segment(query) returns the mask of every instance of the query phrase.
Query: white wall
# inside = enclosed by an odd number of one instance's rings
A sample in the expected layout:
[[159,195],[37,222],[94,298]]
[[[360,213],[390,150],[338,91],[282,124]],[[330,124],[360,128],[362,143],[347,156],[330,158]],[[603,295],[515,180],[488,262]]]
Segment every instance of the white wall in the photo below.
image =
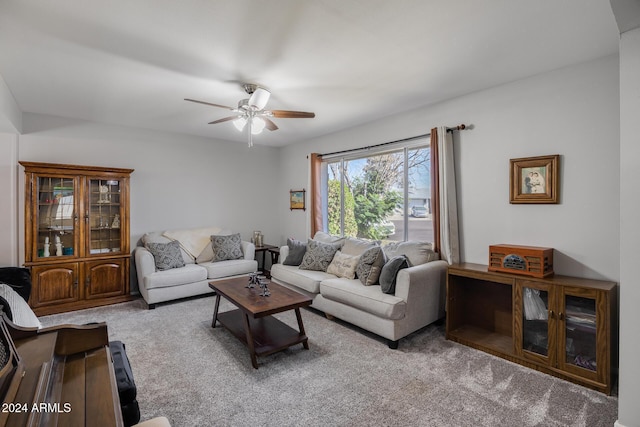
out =
[[638,245],[640,238],[640,193],[638,189],[638,170],[640,166],[640,147],[637,123],[640,116],[640,44],[640,28],[621,34],[620,53],[620,91],[621,133],[620,174],[621,215],[620,224],[621,233],[620,256],[620,366],[619,399],[618,425],[627,427],[640,426],[640,407],[637,402],[640,391],[640,367],[637,362],[640,351],[638,328],[640,324],[640,311],[638,307],[640,300],[640,288],[637,265],[639,252]]
[[22,132],[22,112],[19,108],[11,92],[5,82],[2,76],[0,76],[0,132],[17,133]]
[[[243,143],[224,142],[201,138],[94,123],[33,114],[24,114],[24,134],[19,136],[19,160],[115,167],[135,169],[131,177],[131,236],[133,245],[147,231],[207,226],[220,226],[240,232],[245,239],[249,239],[253,230],[261,230],[269,243],[270,237],[280,234],[280,218],[271,208],[275,192],[274,183],[278,180],[279,158],[277,149],[255,146],[250,149]],[[24,169],[20,168],[21,183],[18,204],[23,207]],[[23,246],[24,225],[20,223],[20,239]],[[24,251],[21,245],[21,263]]]
[[[459,207],[463,261],[487,264],[489,245],[497,243],[521,244],[552,247],[556,249],[554,262],[556,273],[619,281],[619,231],[619,91],[618,56],[611,56],[489,89],[425,108],[403,113],[331,135],[282,148],[283,173],[280,193],[284,195],[288,188],[306,184],[308,172],[305,156],[311,152],[327,152],[370,145],[426,133],[433,127],[464,123],[474,128],[456,134],[454,146],[456,151]],[[509,158],[561,154],[561,199],[558,205],[509,205]],[[308,234],[308,215],[281,209],[284,218],[282,239],[289,235],[305,239]]]
[[3,200],[0,204],[0,266],[13,266],[17,265],[18,259],[18,211],[16,203],[18,187],[17,184],[18,177],[17,154],[17,142],[18,138],[16,134],[6,133],[0,133],[0,175],[3,188]]

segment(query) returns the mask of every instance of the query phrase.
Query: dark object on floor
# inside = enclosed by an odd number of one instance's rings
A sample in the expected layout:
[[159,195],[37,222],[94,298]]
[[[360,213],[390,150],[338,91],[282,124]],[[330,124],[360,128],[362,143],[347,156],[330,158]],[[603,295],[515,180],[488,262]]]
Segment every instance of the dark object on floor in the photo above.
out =
[[136,399],[137,391],[133,376],[132,369],[125,351],[125,345],[120,341],[109,341],[109,347],[112,355],[118,392],[122,411],[123,419],[125,426],[131,426],[139,422],[140,418],[139,406]]
[[4,282],[10,286],[26,301],[28,301],[30,296],[32,284],[29,270],[26,268],[14,267],[0,267],[0,282]]

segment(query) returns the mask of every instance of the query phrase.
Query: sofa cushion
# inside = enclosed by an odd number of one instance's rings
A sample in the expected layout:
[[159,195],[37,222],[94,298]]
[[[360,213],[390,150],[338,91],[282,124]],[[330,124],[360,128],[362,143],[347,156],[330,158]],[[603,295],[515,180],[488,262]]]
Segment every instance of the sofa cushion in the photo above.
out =
[[[174,240],[162,235],[162,232],[150,232],[143,235],[141,239],[143,246],[147,247],[147,243],[168,243]],[[195,263],[195,261],[181,246],[180,248],[182,257],[185,264]]]
[[320,287],[320,293],[324,298],[338,302],[375,315],[383,318],[395,320],[403,318],[406,313],[406,305],[405,301],[398,297],[382,293],[379,286],[363,286],[359,280],[355,279],[351,280],[343,278],[337,279],[328,279],[321,282]]
[[320,271],[306,270],[302,270],[295,266],[287,266],[280,264],[274,264],[271,269],[271,277],[279,281],[292,285],[310,293],[317,294],[319,291],[320,282],[327,279],[335,279],[336,276]]
[[322,231],[319,231],[314,234],[313,240],[325,243],[339,243],[341,248],[344,243],[346,239],[345,237],[333,235],[327,233]]
[[301,241],[289,238],[287,240],[287,246],[289,250],[287,255],[282,264],[287,265],[299,266],[301,263],[305,253],[306,253],[306,243]]
[[341,250],[344,254],[357,256],[361,255],[369,249],[378,245],[378,242],[365,240],[351,237],[347,237],[345,240]]
[[162,235],[170,239],[179,241],[182,248],[189,256],[190,258],[195,260],[204,249],[210,242],[210,235],[226,234],[219,231],[221,231],[220,227],[206,227],[204,228],[193,228],[173,230],[167,230],[162,233]]
[[[214,259],[214,254],[212,245],[211,238],[212,233],[210,233],[206,236],[208,241],[204,248],[196,258],[196,263],[201,263],[210,262]],[[229,235],[234,233],[230,230],[226,230],[218,229],[218,232],[215,232],[215,235]]]
[[408,260],[409,266],[413,266],[427,263],[438,259],[438,255],[433,250],[432,243],[424,241],[407,241],[405,242],[392,242],[382,246],[384,252],[387,259],[393,258],[399,255],[406,255]]
[[154,272],[144,277],[144,285],[146,289],[160,288],[180,285],[207,280],[207,269],[194,264],[186,264],[184,267]]
[[355,272],[360,256],[349,255],[345,254],[338,250],[335,254],[331,262],[328,267],[326,272],[335,276],[340,277],[351,279],[355,279]]
[[211,242],[214,256],[212,261],[215,262],[220,261],[242,259],[243,255],[241,245],[241,237],[239,233],[228,235],[211,235]]
[[386,294],[395,294],[395,288],[397,275],[400,270],[404,268],[408,268],[408,261],[406,255],[399,255],[388,260],[382,268],[379,279],[381,291]]
[[327,269],[337,251],[340,247],[342,243],[325,243],[310,239],[308,241],[307,248],[302,261],[299,267],[300,269],[326,272]]
[[180,246],[178,241],[171,241],[167,243],[157,243],[151,242],[146,245],[147,249],[153,254],[156,269],[161,271],[186,266],[180,250]]
[[8,318],[15,324],[19,326],[40,328],[41,324],[39,320],[33,312],[23,297],[18,294],[10,285],[0,282],[0,312],[5,311]]
[[248,260],[244,259],[219,261],[200,264],[200,266],[205,268],[207,272],[207,279],[216,279],[224,277],[246,274],[251,273],[256,271],[258,266],[256,260]]
[[384,253],[379,246],[374,246],[367,250],[360,257],[356,269],[357,278],[362,282],[363,285],[368,286],[378,284],[380,273],[385,263],[385,258]]

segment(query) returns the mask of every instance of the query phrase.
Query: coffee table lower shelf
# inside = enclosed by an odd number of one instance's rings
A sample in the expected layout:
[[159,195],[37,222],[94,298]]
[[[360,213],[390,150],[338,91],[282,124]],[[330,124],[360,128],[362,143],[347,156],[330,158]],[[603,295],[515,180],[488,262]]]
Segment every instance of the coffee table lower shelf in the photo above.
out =
[[[305,333],[297,331],[274,317],[270,316],[255,318],[248,316],[240,309],[217,313],[217,320],[237,338],[249,348],[253,367],[257,369],[257,363],[256,356],[266,356],[286,349],[297,344],[303,344],[304,348],[308,349],[308,339]],[[252,338],[252,342],[247,337],[245,322],[248,322]],[[295,309],[297,318],[300,319],[299,309]]]

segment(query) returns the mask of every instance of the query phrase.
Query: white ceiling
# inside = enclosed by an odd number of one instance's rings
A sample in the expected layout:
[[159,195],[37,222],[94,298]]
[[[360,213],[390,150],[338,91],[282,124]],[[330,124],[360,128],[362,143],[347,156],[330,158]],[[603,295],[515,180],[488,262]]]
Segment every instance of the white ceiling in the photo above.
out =
[[254,143],[279,147],[493,86],[617,52],[619,35],[609,1],[601,0],[237,0],[1,0],[0,5],[0,73],[22,111],[246,142],[246,135],[240,134],[230,122],[208,126],[207,122],[230,115],[223,109],[186,102],[182,98],[193,98],[234,107],[245,96],[241,82],[259,83],[273,92],[267,108],[316,112],[315,119],[273,119],[281,129],[254,137]]

